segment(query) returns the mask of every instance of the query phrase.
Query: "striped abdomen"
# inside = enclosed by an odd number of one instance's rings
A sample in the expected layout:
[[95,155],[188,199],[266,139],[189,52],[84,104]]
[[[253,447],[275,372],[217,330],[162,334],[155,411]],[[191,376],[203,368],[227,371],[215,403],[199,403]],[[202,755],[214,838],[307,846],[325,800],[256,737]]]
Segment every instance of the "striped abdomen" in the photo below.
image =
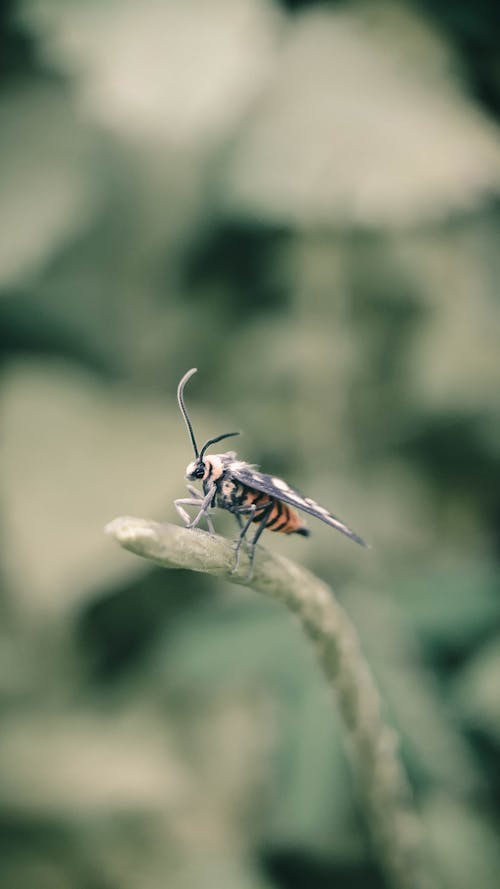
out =
[[271,531],[278,532],[286,534],[297,533],[305,536],[309,536],[309,531],[296,511],[288,505],[283,502],[264,493],[250,488],[245,488],[244,496],[241,502],[241,506],[250,506],[253,504],[257,507],[253,522],[258,523],[263,520],[264,511],[269,510],[265,524],[265,528]]

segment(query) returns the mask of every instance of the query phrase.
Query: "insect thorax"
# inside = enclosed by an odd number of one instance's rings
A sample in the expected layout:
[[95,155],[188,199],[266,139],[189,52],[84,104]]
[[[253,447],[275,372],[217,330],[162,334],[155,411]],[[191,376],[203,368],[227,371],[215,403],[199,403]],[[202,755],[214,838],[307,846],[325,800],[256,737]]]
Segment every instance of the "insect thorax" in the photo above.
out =
[[245,487],[240,483],[224,473],[224,474],[217,482],[216,503],[219,508],[225,509],[229,509],[240,504],[245,494]]

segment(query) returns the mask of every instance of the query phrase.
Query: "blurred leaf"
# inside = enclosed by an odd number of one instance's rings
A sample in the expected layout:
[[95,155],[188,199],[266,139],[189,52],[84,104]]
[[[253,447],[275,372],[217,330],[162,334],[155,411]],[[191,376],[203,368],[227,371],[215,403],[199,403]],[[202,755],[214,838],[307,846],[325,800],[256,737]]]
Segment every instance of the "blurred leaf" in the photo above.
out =
[[360,839],[351,822],[352,795],[349,766],[342,751],[339,727],[335,715],[335,706],[307,644],[288,616],[270,603],[254,601],[247,597],[200,610],[177,628],[174,639],[168,638],[168,644],[162,657],[164,675],[169,686],[180,687],[185,695],[201,687],[207,696],[219,694],[221,688],[241,689],[255,688],[272,697],[278,706],[276,732],[277,758],[273,779],[275,786],[271,810],[266,817],[266,845],[301,845],[344,857],[360,857]]
[[478,727],[494,736],[496,743],[500,744],[500,637],[496,636],[478,652],[463,669],[454,682],[454,701],[468,723],[474,727]]
[[404,752],[407,757],[412,775],[418,780],[431,780],[433,784],[445,786],[455,793],[464,794],[482,789],[482,777],[468,744],[457,730],[452,707],[443,698],[442,691],[419,657],[417,641],[408,630],[405,620],[397,605],[373,589],[363,593],[351,589],[346,603],[359,631],[365,652],[377,678],[391,719],[401,734]]
[[414,337],[407,370],[413,382],[413,395],[419,405],[434,416],[439,412],[452,419],[457,412],[476,418],[480,410],[487,411],[485,421],[493,422],[496,412],[496,397],[500,384],[500,367],[497,347],[500,336],[500,315],[498,297],[492,282],[500,272],[500,256],[494,247],[499,238],[499,222],[496,213],[487,212],[470,217],[459,225],[445,228],[439,232],[421,232],[400,242],[397,251],[420,295],[421,314],[418,335]]
[[0,769],[3,805],[19,812],[50,814],[55,817],[117,812],[158,812],[170,805],[183,790],[183,771],[167,753],[164,727],[159,737],[159,726],[148,725],[146,719],[116,717],[112,720],[87,716],[81,710],[77,713],[35,715],[10,719],[0,734]]
[[[118,712],[87,711],[85,706],[72,711],[50,710],[15,714],[3,722],[0,734],[0,778],[2,786],[2,806],[10,815],[2,829],[2,859],[0,863],[0,879],[14,875],[16,889],[46,889],[53,884],[45,882],[44,854],[53,865],[60,864],[72,872],[71,887],[89,886],[84,874],[99,872],[101,883],[123,889],[153,889],[164,884],[191,889],[214,886],[242,889],[265,889],[267,883],[254,869],[249,857],[247,823],[244,814],[257,782],[253,767],[259,748],[255,745],[254,714],[248,707],[242,720],[241,703],[238,712],[224,705],[198,718],[198,727],[205,730],[203,756],[193,756],[192,745],[179,745],[179,726],[168,726],[162,714],[142,706],[135,710],[122,706]],[[222,749],[228,767],[221,781],[213,778]],[[21,868],[15,848],[22,844],[23,862],[32,861],[33,868]],[[60,863],[61,847],[66,851]]]
[[464,647],[472,644],[490,627],[492,622],[500,617],[500,608],[498,600],[498,579],[495,575],[493,566],[485,562],[481,564],[470,559],[459,564],[459,557],[447,565],[438,566],[431,572],[424,570],[412,577],[402,578],[394,589],[394,596],[419,635],[436,647],[445,644],[449,646]]
[[182,474],[186,461],[185,438],[172,400],[136,395],[116,385],[106,389],[96,380],[61,362],[27,362],[11,365],[3,383],[2,485],[7,517],[3,527],[8,543],[8,570],[17,609],[38,618],[67,611],[97,586],[142,570],[138,562],[110,545],[103,532],[104,525],[117,514],[133,513],[174,518],[172,499],[183,489]]
[[336,713],[334,700],[322,683],[310,681],[301,692],[297,689],[280,696],[281,715],[277,772],[277,785],[271,817],[270,831],[266,842],[280,848],[307,849],[328,857],[354,861],[364,857],[362,832],[358,829],[356,809],[357,803],[349,766],[341,744],[341,726]]
[[63,90],[40,86],[12,89],[4,92],[0,109],[0,151],[2,158],[0,181],[0,226],[3,234],[0,243],[0,290],[26,281],[88,224],[99,205],[100,195],[99,185],[93,173],[93,142],[90,131],[79,120]]
[[496,832],[485,816],[471,806],[467,807],[455,799],[437,795],[429,797],[423,813],[428,835],[444,885],[445,889],[470,889],[476,887],[483,889],[497,889],[500,870],[500,849]]
[[23,0],[23,19],[37,34],[48,58],[66,74],[74,75],[80,98],[88,114],[99,123],[123,136],[170,143],[182,150],[189,146],[197,151],[224,136],[238,121],[259,90],[272,60],[277,27],[281,17],[270,0],[212,0],[209,7],[201,0],[179,3],[174,0],[131,0],[127,2],[87,3],[61,3],[55,0],[41,4],[33,0]]
[[372,227],[399,226],[431,219],[444,219],[449,213],[471,209],[500,186],[500,141],[494,127],[461,93],[444,45],[406,5],[385,3],[373,10],[374,4],[351,4],[338,10],[313,9],[296,16],[265,96],[244,132],[223,174],[228,212],[277,224]]

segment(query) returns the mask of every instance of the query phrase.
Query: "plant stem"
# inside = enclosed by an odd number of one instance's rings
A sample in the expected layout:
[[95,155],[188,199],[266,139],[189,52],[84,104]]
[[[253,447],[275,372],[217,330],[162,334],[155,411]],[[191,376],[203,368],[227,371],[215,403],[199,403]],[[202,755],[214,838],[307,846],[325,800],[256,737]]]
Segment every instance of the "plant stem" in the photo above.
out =
[[328,586],[305,569],[290,561],[258,547],[252,581],[247,581],[248,562],[243,552],[239,574],[230,574],[234,559],[234,546],[227,539],[201,531],[129,517],[120,517],[111,522],[105,530],[124,548],[167,568],[184,568],[222,577],[235,583],[245,585],[282,603],[297,616],[312,644],[319,662],[336,698],[342,721],[348,751],[375,849],[390,886],[394,889],[434,889],[435,883],[428,869],[422,847],[420,822],[413,805],[410,788],[399,756],[397,735],[383,720],[379,695],[369,667],[361,651],[357,633],[350,619]]

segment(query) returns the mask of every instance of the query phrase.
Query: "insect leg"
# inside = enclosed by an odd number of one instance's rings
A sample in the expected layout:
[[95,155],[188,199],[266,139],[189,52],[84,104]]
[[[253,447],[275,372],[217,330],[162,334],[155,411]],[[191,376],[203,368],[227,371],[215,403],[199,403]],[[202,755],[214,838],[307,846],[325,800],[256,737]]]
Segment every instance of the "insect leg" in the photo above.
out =
[[192,498],[184,498],[180,499],[177,499],[173,502],[176,510],[184,522],[186,524],[190,522],[191,518],[187,512],[183,507],[185,505],[199,505],[199,501]]
[[[214,496],[216,486],[212,486],[206,495],[200,500],[197,498],[183,498],[174,501],[175,508],[185,523],[187,528],[195,528],[203,517],[208,518],[208,511]],[[184,508],[182,507],[186,505],[195,505],[200,507],[199,511],[192,520]]]
[[198,513],[188,526],[190,528],[195,528],[203,516],[208,517],[208,511],[213,500],[215,494],[216,488],[213,484],[205,496],[202,500],[200,505],[200,509]]
[[[273,507],[273,503],[271,502],[262,509],[262,513],[257,530],[249,546],[250,554],[249,552],[250,565],[247,580],[250,581],[253,575],[253,569],[255,554],[255,546],[266,525],[268,517]],[[241,547],[246,534],[251,524],[255,518],[255,513],[258,508],[254,503],[250,506],[245,508],[245,512],[251,510],[248,520],[242,525],[239,538],[236,545],[235,552],[235,563],[231,572],[234,573],[238,570],[240,558]],[[238,513],[234,512],[235,516],[239,519]]]
[[239,566],[241,548],[246,534],[250,525],[254,519],[255,513],[257,508],[255,504],[252,504],[245,508],[245,514],[250,513],[247,521],[243,523],[241,516],[237,510],[233,513],[238,522],[240,529],[240,534],[235,547],[235,561],[230,573],[236,573]]
[[[203,500],[203,495],[192,485],[187,484],[188,491],[196,498],[196,505],[199,505],[200,500]],[[207,511],[205,517],[206,518],[207,526],[209,533],[215,534],[215,529],[208,510]]]
[[[201,494],[196,498],[188,498],[178,499],[174,501],[175,508],[187,527],[192,527],[191,522],[191,517],[183,507],[184,506],[200,506]],[[209,533],[216,534],[213,522],[207,509],[204,514],[204,515]],[[198,522],[203,516],[196,515],[196,518]]]
[[187,526],[191,522],[191,518],[187,511],[182,507],[187,506],[200,506],[200,500],[193,498],[182,498],[174,501],[174,505],[178,513]]
[[250,563],[248,576],[247,577],[247,581],[251,581],[253,574],[256,545],[266,526],[268,518],[273,509],[273,505],[272,501],[265,509],[259,523],[256,531],[252,539],[249,544],[249,559]]

